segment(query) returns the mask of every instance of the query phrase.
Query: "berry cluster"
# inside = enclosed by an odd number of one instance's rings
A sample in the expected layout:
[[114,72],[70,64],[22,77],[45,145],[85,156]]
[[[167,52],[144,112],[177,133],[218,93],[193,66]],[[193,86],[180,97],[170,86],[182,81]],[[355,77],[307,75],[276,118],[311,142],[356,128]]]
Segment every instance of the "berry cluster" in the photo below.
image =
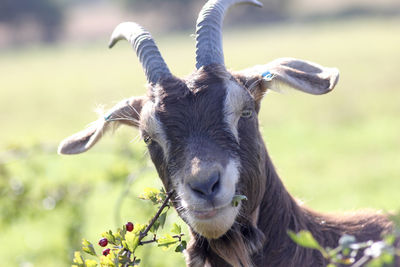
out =
[[[101,247],[106,247],[108,244],[108,239],[106,238],[101,238],[98,243]],[[131,222],[127,222],[125,225],[127,231],[129,232],[133,231],[134,227],[134,224]],[[105,248],[102,252],[103,255],[106,256],[110,253],[110,248]]]
[[[159,190],[152,188],[148,188],[140,198],[145,200],[149,200],[155,205],[159,206],[157,211],[154,216],[150,219],[148,224],[144,224],[128,222],[122,228],[118,228],[114,233],[110,230],[102,233],[102,238],[98,241],[98,245],[103,248],[102,255],[97,255],[94,246],[86,239],[82,239],[82,251],[90,255],[99,258],[95,259],[85,259],[78,250],[74,252],[73,266],[78,267],[109,266],[110,267],[137,266],[141,261],[135,254],[137,247],[154,243],[159,247],[166,249],[174,247],[176,252],[181,253],[186,249],[186,241],[182,239],[184,235],[180,226],[175,223],[173,224],[169,234],[158,235],[157,230],[164,227],[166,219],[167,213],[171,206],[170,199],[172,196],[173,192],[166,193],[163,189]],[[151,233],[151,236],[147,236]]]

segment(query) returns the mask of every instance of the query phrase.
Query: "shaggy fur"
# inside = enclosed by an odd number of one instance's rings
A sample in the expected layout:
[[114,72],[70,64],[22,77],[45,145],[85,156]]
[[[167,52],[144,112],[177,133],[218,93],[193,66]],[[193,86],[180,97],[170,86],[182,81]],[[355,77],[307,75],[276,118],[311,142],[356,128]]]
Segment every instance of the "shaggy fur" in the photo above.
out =
[[[383,234],[391,230],[392,225],[385,216],[371,212],[332,215],[320,214],[300,205],[286,190],[275,170],[268,154],[259,129],[257,116],[263,96],[267,90],[283,84],[307,93],[316,94],[326,94],[334,88],[339,78],[339,71],[334,68],[326,68],[311,62],[290,58],[283,58],[236,73],[228,72],[223,65],[213,64],[202,66],[186,79],[179,79],[169,73],[156,79],[151,78],[147,97],[133,97],[120,102],[105,116],[100,118],[88,128],[64,140],[59,147],[59,154],[75,154],[87,151],[114,125],[123,124],[139,128],[148,146],[150,156],[167,191],[175,191],[172,200],[177,212],[190,227],[192,238],[186,252],[187,265],[192,267],[209,266],[222,267],[227,266],[294,267],[325,266],[327,262],[318,251],[300,247],[290,240],[287,231],[309,230],[323,247],[336,247],[340,236],[344,234],[354,235],[358,241],[379,240]],[[135,24],[122,24],[126,31],[122,36],[132,41],[132,45],[137,48],[136,38],[131,38],[139,27]],[[152,51],[145,55],[159,62],[163,62],[153,42],[149,39]],[[248,199],[235,208],[230,204],[235,194],[246,195]],[[199,184],[211,190],[213,194],[199,190]],[[147,60],[142,60],[147,73],[148,67]],[[231,4],[237,1],[216,1]],[[135,25],[133,29],[126,26]]]
[[[228,232],[218,239],[207,240],[192,229],[192,239],[187,250],[187,266],[280,266],[284,267],[295,266],[325,266],[327,262],[318,251],[299,247],[287,236],[287,230],[298,231],[308,229],[323,247],[337,247],[339,237],[344,234],[354,235],[358,241],[379,240],[383,233],[390,231],[392,223],[384,216],[376,213],[362,212],[336,215],[320,214],[300,205],[286,190],[272,164],[258,129],[258,122],[256,118],[249,120],[240,120],[238,125],[240,144],[236,143],[234,138],[225,131],[215,131],[223,125],[221,109],[224,90],[220,88],[224,79],[234,79],[252,94],[255,104],[255,108],[258,114],[261,99],[266,89],[257,84],[257,78],[248,81],[239,76],[233,77],[221,67],[216,65],[206,67],[189,77],[186,82],[166,81],[163,85],[165,89],[159,100],[161,104],[157,114],[164,125],[169,140],[176,142],[170,145],[175,148],[171,153],[172,162],[166,162],[160,149],[150,148],[150,154],[168,191],[173,188],[170,177],[175,169],[179,169],[184,161],[185,137],[191,135],[187,130],[194,129],[202,133],[201,127],[212,130],[213,140],[217,140],[216,145],[239,155],[242,168],[237,192],[249,197],[242,207],[241,214]],[[181,100],[191,94],[205,94],[205,90],[213,93],[202,99],[203,102],[190,103]],[[174,202],[178,211],[185,220],[177,197]],[[218,115],[195,117],[205,112]],[[255,212],[258,219],[255,223],[251,218]],[[185,113],[195,109],[197,113]],[[172,104],[175,109],[169,109]],[[191,127],[189,123],[194,123]]]
[[[325,266],[327,262],[318,251],[300,247],[290,240],[287,231],[309,230],[323,247],[337,247],[339,237],[344,234],[354,235],[358,241],[379,240],[381,235],[391,230],[392,225],[385,216],[371,212],[332,215],[320,214],[300,205],[286,190],[275,170],[268,154],[259,129],[257,115],[260,109],[261,100],[267,89],[260,75],[247,76],[229,73],[222,65],[210,65],[201,68],[184,80],[172,77],[161,80],[159,84],[149,87],[149,94],[145,97],[133,97],[118,103],[105,119],[101,118],[89,128],[64,140],[60,146],[60,153],[68,154],[81,153],[92,147],[108,128],[109,123],[114,122],[139,127],[143,136],[148,136],[155,140],[148,143],[149,154],[167,191],[174,190],[173,203],[180,216],[190,227],[192,238],[186,252],[187,266],[246,266],[296,267]],[[208,162],[217,162],[226,167],[229,160],[234,159],[239,163],[239,177],[235,187],[235,194],[247,195],[248,200],[242,202],[237,217],[221,235],[213,239],[207,239],[199,234],[191,223],[187,208],[182,205],[183,196],[177,194],[177,185],[183,184],[186,177],[185,168],[192,163],[191,158]],[[228,90],[228,86],[233,86],[238,90],[240,99],[246,98],[245,108],[255,112],[252,116],[240,117],[237,126],[237,137],[231,130],[233,126],[226,120],[224,106]],[[162,139],[156,137],[148,124],[152,124],[146,117],[150,116],[162,133]],[[226,217],[217,223],[228,223]],[[149,106],[151,110],[143,111],[143,107]],[[200,181],[208,177],[195,177]],[[221,227],[215,223],[211,227]]]

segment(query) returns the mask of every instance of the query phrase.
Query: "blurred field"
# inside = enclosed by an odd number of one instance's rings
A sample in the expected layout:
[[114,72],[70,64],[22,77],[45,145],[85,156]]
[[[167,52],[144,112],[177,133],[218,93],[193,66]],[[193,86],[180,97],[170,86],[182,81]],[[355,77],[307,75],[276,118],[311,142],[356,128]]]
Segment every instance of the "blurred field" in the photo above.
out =
[[[12,179],[20,181],[30,193],[23,203],[16,205],[24,212],[9,222],[0,224],[0,266],[68,266],[71,249],[76,243],[72,238],[85,238],[96,242],[103,231],[116,228],[115,204],[125,185],[125,177],[130,173],[136,173],[138,177],[133,183],[132,191],[122,204],[120,221],[133,220],[143,222],[153,213],[150,206],[135,198],[145,186],[160,187],[155,170],[138,173],[144,164],[149,164],[143,143],[136,140],[137,130],[123,129],[105,138],[92,150],[86,154],[73,157],[57,156],[55,150],[57,143],[65,137],[83,128],[97,117],[93,110],[99,103],[110,107],[122,98],[145,93],[145,79],[135,54],[125,42],[110,51],[106,47],[106,40],[102,44],[79,46],[39,47],[24,50],[0,51],[0,123],[0,165],[12,174]],[[367,19],[315,24],[270,26],[262,25],[225,32],[224,38],[226,65],[235,70],[287,56],[300,58],[339,68],[341,72],[340,84],[332,93],[322,96],[312,96],[290,91],[283,95],[272,92],[265,97],[260,115],[261,129],[271,156],[284,182],[292,194],[305,201],[306,205],[321,211],[340,211],[368,208],[387,210],[400,209],[400,19]],[[194,41],[186,34],[155,36],[162,53],[173,72],[179,76],[189,74],[194,68]],[[146,250],[143,257],[143,266],[184,266],[183,256],[168,252]],[[49,194],[60,185],[71,197],[54,207],[47,207],[45,203],[34,201]],[[3,210],[14,199],[6,198],[7,185],[0,182],[0,206]],[[23,147],[37,147],[26,152]]]

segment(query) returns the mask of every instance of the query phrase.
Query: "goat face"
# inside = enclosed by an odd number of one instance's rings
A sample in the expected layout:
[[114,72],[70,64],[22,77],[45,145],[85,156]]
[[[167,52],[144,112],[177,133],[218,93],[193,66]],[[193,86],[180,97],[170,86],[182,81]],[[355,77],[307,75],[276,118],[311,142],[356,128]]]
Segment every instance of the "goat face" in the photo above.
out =
[[201,68],[185,82],[174,81],[164,84],[173,88],[161,88],[152,91],[157,93],[153,97],[153,101],[148,101],[142,109],[140,121],[140,130],[144,139],[148,144],[150,155],[167,190],[174,190],[176,194],[176,206],[182,218],[198,233],[208,238],[217,238],[226,232],[233,224],[240,208],[231,206],[233,195],[244,193],[236,186],[240,179],[241,155],[239,132],[256,133],[257,123],[255,115],[255,101],[248,91],[237,82],[225,69],[218,66]]
[[[194,231],[210,239],[217,238],[227,232],[236,221],[249,220],[261,200],[265,184],[263,177],[265,158],[264,147],[258,129],[257,115],[260,105],[260,101],[268,88],[272,89],[281,83],[311,94],[323,94],[332,90],[338,80],[338,70],[333,68],[325,68],[313,63],[290,58],[279,59],[267,64],[254,67],[235,73],[230,73],[225,69],[219,28],[221,23],[215,26],[215,21],[223,22],[221,17],[228,5],[241,1],[237,0],[213,0],[206,4],[199,16],[197,34],[197,70],[185,80],[178,79],[171,74],[149,33],[135,23],[122,23],[114,31],[110,45],[121,39],[129,40],[137,53],[147,76],[149,84],[149,92],[147,97],[132,97],[122,101],[88,128],[66,139],[60,144],[59,153],[66,154],[82,153],[92,147],[113,124],[123,124],[139,128],[143,138],[147,144],[152,160],[167,191],[174,190],[174,203],[180,215],[191,227]],[[244,194],[249,199],[243,206],[233,207],[231,201],[235,194]]]

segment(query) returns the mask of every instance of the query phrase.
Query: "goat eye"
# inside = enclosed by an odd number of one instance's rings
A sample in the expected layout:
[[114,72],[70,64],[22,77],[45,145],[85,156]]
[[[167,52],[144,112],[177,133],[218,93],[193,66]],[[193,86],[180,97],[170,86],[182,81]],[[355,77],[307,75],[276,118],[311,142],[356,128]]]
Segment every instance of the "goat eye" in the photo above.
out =
[[242,111],[241,116],[241,117],[246,118],[250,118],[252,115],[252,110],[250,109],[246,109]]
[[146,145],[150,145],[152,142],[152,138],[149,136],[147,135],[143,137],[143,139],[146,144]]

